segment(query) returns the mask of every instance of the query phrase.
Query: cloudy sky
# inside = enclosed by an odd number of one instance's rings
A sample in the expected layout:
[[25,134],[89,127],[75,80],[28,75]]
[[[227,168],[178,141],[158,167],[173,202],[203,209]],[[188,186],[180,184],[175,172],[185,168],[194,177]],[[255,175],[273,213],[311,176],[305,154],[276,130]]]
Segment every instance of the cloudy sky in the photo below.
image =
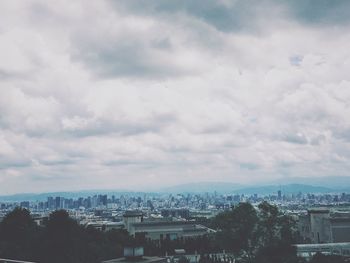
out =
[[0,194],[87,189],[118,188],[139,190],[197,181],[228,181],[246,184],[293,177],[332,176],[348,176],[350,168],[350,0],[188,0],[62,1],[23,1],[3,0],[0,4]]

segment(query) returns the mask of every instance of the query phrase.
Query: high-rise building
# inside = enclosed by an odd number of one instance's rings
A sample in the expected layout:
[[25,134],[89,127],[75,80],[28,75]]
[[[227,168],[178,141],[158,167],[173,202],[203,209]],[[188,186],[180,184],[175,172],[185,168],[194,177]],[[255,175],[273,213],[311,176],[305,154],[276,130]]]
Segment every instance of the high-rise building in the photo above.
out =
[[281,190],[278,190],[278,200],[282,200],[282,194]]
[[54,210],[55,208],[55,202],[54,198],[50,196],[50,197],[47,198],[48,208],[50,210]]

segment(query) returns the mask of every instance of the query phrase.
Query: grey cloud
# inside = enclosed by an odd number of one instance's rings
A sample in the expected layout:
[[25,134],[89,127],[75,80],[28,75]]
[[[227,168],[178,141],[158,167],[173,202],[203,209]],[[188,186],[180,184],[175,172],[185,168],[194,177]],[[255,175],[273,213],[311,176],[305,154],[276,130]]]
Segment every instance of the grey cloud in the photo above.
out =
[[327,139],[325,135],[321,134],[317,136],[314,136],[312,139],[311,137],[310,144],[315,145],[320,145],[322,143],[326,142],[326,138]]
[[[142,119],[138,120],[127,120],[125,121],[109,119],[82,119],[85,123],[80,126],[75,126],[63,125],[63,131],[67,134],[79,137],[98,136],[98,135],[117,134],[123,136],[129,136],[138,135],[151,132],[152,133],[160,132],[163,128],[172,123],[176,121],[177,117],[173,114],[155,114],[149,118]],[[74,118],[72,120],[74,123]]]
[[321,23],[326,24],[348,23],[350,20],[350,3],[346,0],[336,0],[332,1],[326,0],[232,0],[225,1],[207,0],[185,1],[187,0],[172,1],[152,0],[148,1],[128,0],[130,1],[113,2],[118,8],[123,7],[130,12],[135,12],[139,14],[165,16],[169,14],[183,13],[203,21],[213,26],[217,29],[224,32],[237,31],[253,31],[259,26],[257,23],[262,21],[257,18],[262,18],[266,20],[270,20],[272,15],[277,15],[271,11],[276,7],[280,7],[286,10],[286,15],[302,23],[315,24]]
[[147,160],[137,160],[131,159],[127,160],[119,159],[115,159],[117,160],[112,160],[104,162],[103,161],[103,165],[115,167],[113,166],[139,166],[143,168],[154,168],[158,167],[158,168],[162,165],[164,165],[160,162],[153,161]]
[[239,164],[240,168],[250,170],[255,170],[259,168],[259,165],[254,163],[241,163]]
[[334,128],[333,132],[333,136],[338,139],[343,141],[350,142],[350,128],[346,128],[340,129]]
[[167,37],[168,38],[156,39],[152,41],[152,46],[158,49],[162,49],[171,51],[172,44],[171,43],[170,39]]
[[[87,5],[85,1],[53,3],[39,0],[39,6],[17,5],[20,14],[8,12],[5,41],[0,41],[0,55],[8,57],[7,61],[2,60],[0,75],[0,145],[1,191],[10,191],[77,188],[133,186],[136,180],[145,185],[151,180],[155,187],[187,180],[197,181],[216,178],[241,182],[271,179],[275,177],[297,174],[303,176],[345,174],[348,170],[350,154],[349,141],[349,67],[348,46],[350,35],[343,25],[347,23],[345,2],[257,0],[145,1],[94,1]],[[25,79],[15,70],[34,73],[30,78]],[[15,52],[7,52],[12,45]],[[0,8],[1,18],[5,9]]]
[[[30,160],[16,160],[16,158],[12,159],[7,158],[7,160],[1,160],[0,163],[0,169],[17,168],[19,168],[30,167],[32,163],[31,162]],[[1,159],[1,155],[0,157]]]
[[[111,78],[127,76],[130,77],[158,77],[181,74],[181,69],[173,68],[165,66],[165,67],[157,63],[151,55],[147,53],[148,51],[146,47],[145,48],[141,42],[138,46],[136,43],[127,43],[123,44],[116,39],[116,43],[109,43],[110,47],[79,46],[73,55],[73,59],[79,61],[83,61],[85,66],[93,71],[98,77],[105,78]],[[87,44],[85,40],[81,40],[77,42]]]
[[29,77],[27,73],[12,71],[7,70],[3,69],[0,69],[0,80],[2,81],[6,81],[22,79],[27,79]]
[[289,59],[291,65],[296,66],[300,66],[303,60],[303,56],[299,55],[294,55],[296,56],[291,56]]
[[72,175],[73,174],[61,173],[58,171],[48,171],[50,172],[42,173],[32,173],[27,175],[28,177],[28,179],[32,180],[37,183],[40,182],[44,182],[46,181],[52,183],[63,182],[77,180],[79,176],[78,174]]
[[308,142],[308,140],[304,134],[298,133],[296,134],[288,134],[284,136],[283,140],[290,143],[301,144],[307,144]]
[[53,166],[66,165],[70,165],[75,163],[76,162],[72,159],[57,159],[55,160],[43,159],[39,161],[41,165],[42,164],[48,166]]
[[148,132],[156,132],[160,129],[152,123],[133,122],[124,122],[126,123],[121,122],[115,123],[107,121],[95,121],[91,126],[74,129],[67,129],[64,131],[68,134],[79,137],[83,137],[103,135],[110,134],[118,134],[123,136],[127,136],[140,134]]
[[112,2],[117,8],[123,8],[129,11],[144,15],[161,16],[165,17],[170,14],[173,19],[175,14],[183,13],[196,18],[196,19],[201,20],[213,26],[220,31],[238,31],[252,26],[256,11],[255,9],[257,1],[227,1],[227,6],[224,1],[204,0],[188,1],[184,0],[174,1],[169,1],[153,0],[149,1],[145,0],[140,1],[130,0],[132,1]]
[[192,72],[186,69],[186,65],[175,65],[172,61],[171,41],[166,38],[159,39],[150,35],[148,39],[141,39],[136,33],[128,32],[128,34],[116,35],[114,37],[112,32],[110,36],[90,35],[87,31],[85,35],[75,35],[72,39],[76,46],[72,49],[71,56],[74,62],[82,62],[85,67],[95,74],[99,78],[110,78],[127,77],[159,79],[191,74]]
[[[81,63],[98,77],[103,79],[124,77],[159,79],[176,78],[196,74],[196,68],[188,68],[186,64],[179,64],[173,63],[176,55],[172,41],[172,33],[163,31],[159,38],[158,33],[163,22],[174,25],[174,21],[179,21],[178,26],[184,28],[193,39],[182,39],[185,43],[195,49],[202,48],[210,49],[214,53],[224,45],[218,36],[204,29],[198,24],[185,22],[183,16],[197,20],[213,27],[217,30],[227,33],[232,32],[248,32],[252,34],[260,33],[269,27],[275,16],[285,20],[293,19],[303,23],[315,24],[328,22],[330,24],[342,21],[349,21],[350,13],[350,5],[348,1],[316,1],[310,0],[306,1],[248,0],[217,1],[207,0],[188,1],[184,0],[177,1],[145,0],[137,1],[132,0],[128,1],[108,1],[114,7],[120,17],[133,15],[154,21],[153,29],[149,29],[146,36],[140,36],[140,32],[134,31],[135,27],[126,28],[124,32],[117,33],[107,27],[92,29],[83,28],[78,26],[72,33],[72,43],[71,58],[75,61]],[[291,65],[299,66],[302,60],[301,56],[291,56],[290,61]]]
[[350,22],[350,2],[346,0],[290,0],[284,0],[289,7],[292,13],[296,18],[302,22],[306,23],[317,24],[342,24]]

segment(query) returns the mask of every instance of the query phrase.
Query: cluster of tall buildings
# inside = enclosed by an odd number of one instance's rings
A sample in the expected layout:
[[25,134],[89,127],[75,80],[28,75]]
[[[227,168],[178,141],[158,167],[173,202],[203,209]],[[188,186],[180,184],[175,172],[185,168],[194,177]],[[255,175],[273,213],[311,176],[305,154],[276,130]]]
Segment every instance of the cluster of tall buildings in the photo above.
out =
[[79,209],[80,207],[89,208],[94,208],[100,206],[107,206],[107,195],[93,195],[95,196],[85,198],[81,197],[76,199],[60,197],[60,196],[55,197],[49,196],[46,201],[40,202],[37,203],[37,209],[40,210],[47,210],[68,209]]
[[188,235],[202,235],[214,232],[199,223],[203,220],[210,218],[240,202],[249,202],[256,206],[263,201],[267,201],[278,206],[285,213],[292,215],[296,218],[301,243],[317,244],[324,243],[350,242],[350,194],[343,193],[339,194],[316,194],[312,193],[284,194],[281,190],[274,194],[266,195],[220,194],[216,193],[188,194],[146,194],[140,193],[136,194],[128,193],[111,195],[103,194],[73,198],[69,198],[58,196],[50,196],[44,201],[0,202],[0,218],[15,207],[19,206],[29,209],[37,223],[41,224],[51,211],[59,209],[65,209],[69,211],[70,215],[83,225],[92,226],[103,231],[115,228],[124,228],[134,235],[138,233],[148,233],[148,237],[158,239],[165,237],[172,239]]

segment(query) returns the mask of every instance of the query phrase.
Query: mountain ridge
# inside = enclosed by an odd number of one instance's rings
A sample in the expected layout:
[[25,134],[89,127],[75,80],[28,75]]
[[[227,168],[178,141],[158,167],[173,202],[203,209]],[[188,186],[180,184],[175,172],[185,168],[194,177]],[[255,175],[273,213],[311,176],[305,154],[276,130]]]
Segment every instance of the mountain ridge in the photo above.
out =
[[[280,189],[283,194],[304,193],[335,193],[350,192],[350,177],[331,177],[318,179],[313,177],[313,184],[297,183],[288,183],[299,180],[296,176],[295,178],[288,178],[284,184],[279,181],[269,182],[265,184],[246,185],[230,182],[206,182],[188,183],[165,187],[157,189],[140,191],[139,190],[117,189],[103,189],[68,191],[63,191],[40,193],[23,193],[8,195],[4,195],[0,196],[0,201],[6,202],[35,201],[42,201],[46,200],[48,196],[59,196],[67,198],[73,198],[84,197],[101,194],[114,195],[130,194],[134,195],[153,194],[162,194],[191,193],[195,194],[204,193],[212,193],[216,192],[220,194],[257,194],[261,195],[276,194]],[[333,182],[327,182],[331,178],[338,178]],[[302,182],[312,180],[307,178],[303,178]]]

